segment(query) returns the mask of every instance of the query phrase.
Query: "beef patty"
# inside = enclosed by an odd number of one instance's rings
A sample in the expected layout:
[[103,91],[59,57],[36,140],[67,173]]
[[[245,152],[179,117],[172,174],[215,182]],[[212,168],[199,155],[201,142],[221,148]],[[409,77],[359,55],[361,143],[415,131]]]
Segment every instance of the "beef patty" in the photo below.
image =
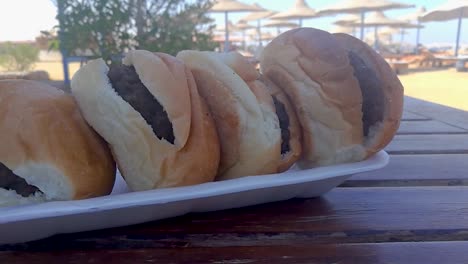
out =
[[22,178],[16,175],[7,167],[2,163],[0,161],[0,188],[3,188],[9,190],[14,190],[20,195],[24,197],[28,197],[29,195],[33,194],[38,191],[40,192],[38,188],[32,185],[30,185]]
[[362,119],[364,136],[368,136],[370,127],[371,127],[377,123],[383,121],[384,111],[384,95],[383,91],[382,82],[376,73],[374,69],[368,67],[360,56],[353,51],[349,51],[348,55],[351,64],[354,69],[354,75],[357,79],[362,93],[363,101],[362,109],[363,115]]
[[156,99],[148,90],[141,81],[133,66],[120,65],[111,67],[108,73],[109,78],[113,88],[119,95],[137,111],[141,114],[144,119],[151,127],[156,136],[160,139],[164,139],[173,144],[175,139],[174,137],[173,128],[167,114],[160,103]]
[[276,113],[278,117],[281,131],[281,154],[284,154],[290,151],[290,144],[289,117],[286,111],[284,104],[279,101],[275,96],[272,96],[275,107]]

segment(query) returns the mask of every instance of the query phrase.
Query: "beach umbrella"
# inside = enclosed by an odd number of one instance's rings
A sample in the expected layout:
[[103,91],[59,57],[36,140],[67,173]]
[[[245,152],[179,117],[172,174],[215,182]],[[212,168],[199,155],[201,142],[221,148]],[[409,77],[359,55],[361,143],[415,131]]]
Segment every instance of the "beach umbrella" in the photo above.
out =
[[247,29],[251,29],[256,27],[254,26],[249,24],[244,20],[239,20],[235,25],[235,26],[238,30],[242,31],[243,43],[243,48],[245,51],[246,47],[246,36],[245,32]]
[[210,8],[210,12],[224,13],[225,15],[225,52],[229,51],[229,39],[228,18],[228,14],[232,12],[254,12],[263,11],[258,8],[258,7],[251,5],[239,2],[235,0],[219,0]]
[[299,24],[286,20],[270,20],[264,24],[263,27],[276,27],[277,29],[277,34],[280,34],[280,29],[281,27],[288,28],[294,28],[299,27]]
[[255,26],[248,24],[247,21],[243,20],[240,20],[233,26],[239,30],[244,30],[248,29],[255,28]]
[[[237,26],[232,23],[232,21],[228,21],[227,28],[228,29],[230,33],[235,32],[240,30]],[[217,25],[214,30],[217,32],[223,32],[223,34],[226,30],[226,26],[224,25]]]
[[343,16],[335,21],[336,22],[332,23],[338,26],[336,29],[341,29],[338,27],[342,27],[347,28],[348,31],[350,31],[352,32],[347,34],[351,34],[354,36],[356,35],[356,31],[355,33],[356,27],[354,26],[350,26],[350,24],[355,24],[355,23],[360,21],[360,16],[353,14],[350,14]]
[[[277,36],[275,35],[270,32],[265,32],[263,33],[262,33],[260,37],[260,41],[266,41],[271,40]],[[255,32],[250,33],[249,35],[253,40],[256,35]]]
[[352,35],[354,34],[354,30],[353,27],[345,26],[336,25],[332,27],[329,32],[332,33],[343,33],[347,34]]
[[290,8],[287,10],[283,12],[278,13],[270,17],[270,19],[298,19],[299,21],[299,26],[302,27],[302,20],[304,19],[317,17],[318,15],[315,9],[309,7],[305,1],[306,0],[296,0],[295,4]]
[[340,26],[349,26],[349,24],[354,24],[360,21],[360,16],[353,14],[349,14],[344,16],[343,16],[337,19],[333,24]]
[[399,28],[409,28],[416,27],[416,25],[402,20],[390,18],[384,15],[385,14],[381,11],[373,11],[375,12],[371,12],[364,22],[364,26],[362,22],[350,23],[350,25],[360,25],[366,27],[374,27],[374,41],[375,39],[374,45],[377,50],[378,48],[378,28],[384,26]]
[[415,48],[416,53],[419,53],[418,46],[419,48],[420,36],[420,29],[424,27],[421,24],[421,18],[427,11],[425,7],[424,6],[419,8],[416,10],[418,11],[412,12],[400,18],[403,20],[405,20],[411,22],[416,22],[416,23],[418,27],[416,27],[417,31],[416,32],[416,50]]
[[365,13],[373,11],[382,11],[391,9],[406,8],[413,7],[414,5],[405,4],[388,0],[342,0],[337,3],[330,6],[319,11],[319,15],[324,15],[345,13],[360,14],[360,38],[363,39],[364,35],[364,31]]
[[262,45],[261,38],[261,20],[267,18],[271,17],[271,16],[276,14],[276,12],[271,10],[266,9],[261,6],[257,3],[253,3],[255,4],[253,5],[261,11],[251,13],[241,19],[241,20],[248,21],[256,21],[257,23],[257,33],[259,44],[260,45]]
[[463,18],[468,18],[468,0],[448,0],[446,3],[428,12],[421,17],[421,21],[425,22],[434,21],[447,21],[449,20],[458,19],[458,26],[457,31],[455,52],[455,56],[458,56],[461,28]]

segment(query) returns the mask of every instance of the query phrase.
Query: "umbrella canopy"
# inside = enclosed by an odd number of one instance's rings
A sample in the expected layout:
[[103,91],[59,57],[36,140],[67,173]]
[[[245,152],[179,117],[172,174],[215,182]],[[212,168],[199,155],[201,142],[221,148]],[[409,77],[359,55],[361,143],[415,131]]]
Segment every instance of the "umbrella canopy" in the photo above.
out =
[[390,9],[403,8],[408,8],[414,6],[412,5],[405,4],[388,0],[341,0],[341,1],[328,7],[324,9],[320,10],[319,14],[322,15],[328,14],[347,13],[356,13],[360,14],[361,28],[361,32],[360,36],[362,40],[364,36],[364,29],[365,13],[372,11],[382,11]]
[[278,20],[270,20],[264,24],[263,23],[263,27],[283,27],[294,28],[299,26],[299,24],[286,20],[282,20],[276,19]]
[[[240,29],[230,21],[228,21],[227,27],[229,31],[229,32],[233,32],[240,31]],[[224,25],[217,25],[215,29],[216,32],[225,32],[226,28],[226,26]]]
[[375,48],[378,48],[378,35],[377,28],[381,26],[386,26],[398,28],[412,28],[417,27],[417,25],[409,23],[409,22],[397,19],[393,19],[388,17],[384,15],[382,11],[375,11],[371,13],[370,14],[364,22],[364,23],[359,22],[351,23],[349,24],[352,25],[356,26],[358,25],[370,27],[375,27],[374,34],[374,40],[375,40],[374,44]]
[[399,18],[402,20],[408,21],[411,22],[418,22],[422,16],[426,14],[427,12],[426,8],[423,6],[421,7],[420,7],[414,12],[409,13]]
[[424,22],[433,21],[446,21],[456,19],[458,19],[458,25],[456,43],[455,52],[455,56],[458,56],[461,29],[462,19],[464,18],[468,18],[468,0],[449,0],[444,4],[430,11],[422,16],[420,20]]
[[445,21],[454,19],[458,19],[461,15],[462,18],[468,18],[468,0],[449,0],[444,4],[426,13],[421,17],[421,21],[425,22],[434,21]]
[[[416,29],[416,39],[415,52],[418,53],[419,53],[419,48],[418,50],[420,39],[420,31],[422,27],[421,24],[421,18],[427,11],[425,7],[424,6],[417,8],[417,11],[409,13],[410,14],[405,15],[399,19],[401,19],[410,22],[416,23],[418,27]],[[403,34],[402,36],[402,41],[403,39]],[[405,30],[401,31],[404,32],[404,31]]]
[[241,19],[241,20],[248,21],[254,21],[267,18],[273,16],[271,15],[275,15],[277,12],[265,9],[257,3],[253,4],[253,6],[257,7],[260,11],[254,12],[249,14]]
[[[409,28],[415,28],[418,26],[415,24],[413,24],[403,20],[390,18],[385,15],[382,11],[373,11],[375,12],[371,12],[364,22],[364,26],[369,27],[388,26],[392,27]],[[347,25],[349,25],[354,26],[363,24],[359,21],[355,22],[352,22]]]
[[354,24],[358,22],[360,22],[360,16],[353,14],[348,14],[336,20],[333,24],[340,26],[349,26],[350,24]]
[[345,33],[351,35],[355,32],[352,31],[354,31],[352,27],[336,25],[332,27],[329,32],[332,33]]
[[285,28],[295,28],[299,27],[299,24],[286,20],[271,20],[267,22],[262,26],[265,27],[276,28],[277,30],[277,31],[278,36],[281,32],[280,28],[284,27]]
[[281,12],[275,15],[270,17],[272,19],[299,19],[299,26],[302,27],[302,20],[304,19],[318,17],[318,15],[315,9],[309,7],[305,1],[306,0],[296,0],[295,4],[289,9],[283,12]]
[[257,12],[262,11],[262,10],[255,6],[243,3],[233,0],[219,0],[210,8],[210,12],[220,12],[225,14],[225,51],[228,52],[229,50],[229,38],[228,17],[228,13],[233,12]]
[[240,20],[233,26],[239,30],[244,30],[248,29],[255,28],[255,26],[249,24],[244,20]]
[[260,11],[253,13],[251,13],[241,19],[241,20],[250,21],[257,21],[257,29],[258,41],[260,46],[262,45],[261,36],[261,20],[270,17],[277,13],[274,11],[272,11],[264,8],[257,3],[253,5],[260,10]]
[[258,7],[233,0],[219,0],[215,2],[215,4],[211,7],[210,12],[218,12],[222,13],[229,12],[254,12],[263,11],[258,8]]

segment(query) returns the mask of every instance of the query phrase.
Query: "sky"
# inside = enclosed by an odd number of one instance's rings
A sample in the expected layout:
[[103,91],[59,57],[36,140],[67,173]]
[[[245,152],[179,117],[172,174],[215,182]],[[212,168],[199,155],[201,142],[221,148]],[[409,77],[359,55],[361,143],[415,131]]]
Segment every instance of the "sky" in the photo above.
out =
[[[40,30],[45,30],[50,29],[58,23],[55,18],[56,12],[56,8],[51,0],[0,0],[0,10],[4,11],[0,17],[0,41],[32,40],[39,35]],[[439,43],[454,43],[456,38],[457,20],[452,21],[424,23],[425,27],[421,32],[420,40],[422,44]],[[413,8],[384,11],[388,17],[397,18],[417,10],[420,6],[425,6],[429,11],[448,0],[399,0],[399,2],[413,4],[417,7]],[[281,11],[286,10],[293,5],[294,0],[241,0],[246,3],[257,3],[266,8],[276,11]],[[303,26],[314,27],[325,30],[330,30],[334,21],[341,16],[328,16],[324,17],[304,20]],[[324,8],[337,1],[323,0],[307,0],[308,5],[317,10]],[[461,34],[461,42],[468,44],[468,19],[465,19]],[[416,29],[410,29],[404,37],[406,42],[415,42],[416,36]],[[231,13],[228,18],[235,23],[248,13]],[[215,19],[216,23],[224,24],[224,14],[209,14]]]

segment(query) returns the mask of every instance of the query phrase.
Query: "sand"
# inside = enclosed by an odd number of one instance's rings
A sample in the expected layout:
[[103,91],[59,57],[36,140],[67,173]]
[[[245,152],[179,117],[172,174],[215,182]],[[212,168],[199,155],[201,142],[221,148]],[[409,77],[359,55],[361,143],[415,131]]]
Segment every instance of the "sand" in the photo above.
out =
[[462,110],[468,111],[468,72],[458,72],[454,68],[448,69],[420,72],[415,72],[404,75],[398,75],[405,88],[405,95],[432,102],[448,106]]

